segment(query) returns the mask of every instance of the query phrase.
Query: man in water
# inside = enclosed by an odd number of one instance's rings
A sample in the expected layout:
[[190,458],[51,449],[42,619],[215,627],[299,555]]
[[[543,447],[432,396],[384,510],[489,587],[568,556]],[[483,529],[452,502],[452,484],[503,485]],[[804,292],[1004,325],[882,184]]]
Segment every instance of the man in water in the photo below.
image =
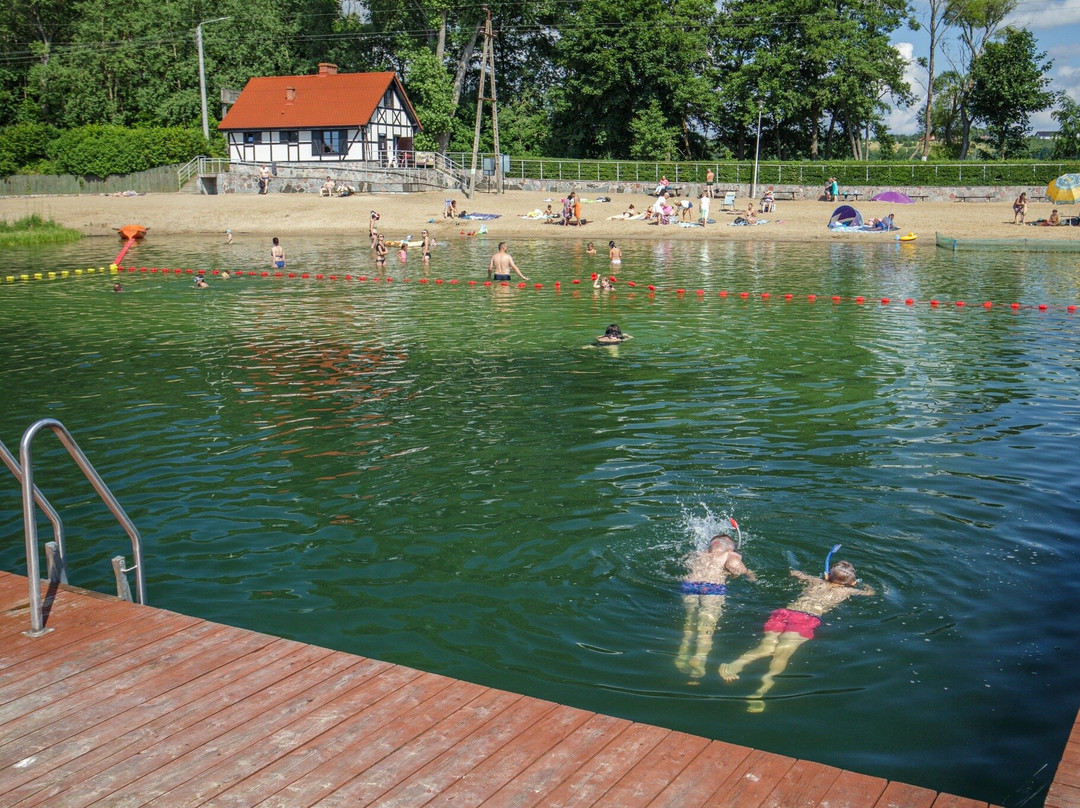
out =
[[731,536],[727,534],[718,534],[711,539],[708,550],[689,556],[687,573],[680,587],[686,612],[683,637],[675,663],[677,669],[695,679],[704,676],[707,658],[711,650],[715,629],[726,602],[728,576],[746,575],[750,581],[756,580],[754,573],[746,568]]
[[498,251],[491,259],[488,269],[488,280],[507,281],[511,280],[510,270],[513,269],[523,281],[527,281],[530,279],[522,274],[520,270],[514,262],[512,257],[507,251],[507,246],[506,242],[500,242],[498,246]]
[[814,630],[822,624],[820,617],[853,595],[868,596],[875,594],[871,587],[856,588],[857,581],[854,568],[848,561],[838,561],[828,570],[824,579],[793,570],[790,574],[804,582],[804,589],[798,598],[787,606],[773,611],[764,626],[765,634],[759,645],[732,662],[720,665],[719,673],[723,680],[729,683],[739,678],[738,674],[750,663],[763,658],[772,657],[768,670],[763,676],[761,686],[751,696],[748,702],[748,712],[759,713],[764,711],[765,705],[761,698],[773,687],[776,677],[784,671],[795,651],[805,642],[814,637]]

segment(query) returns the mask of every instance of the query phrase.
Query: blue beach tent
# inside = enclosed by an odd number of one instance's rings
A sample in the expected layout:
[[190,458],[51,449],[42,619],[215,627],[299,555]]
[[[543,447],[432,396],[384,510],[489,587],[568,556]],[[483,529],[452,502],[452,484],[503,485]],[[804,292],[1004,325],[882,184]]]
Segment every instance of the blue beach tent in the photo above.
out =
[[853,207],[845,204],[837,207],[830,218],[829,227],[839,226],[854,227],[860,227],[864,224],[862,215]]

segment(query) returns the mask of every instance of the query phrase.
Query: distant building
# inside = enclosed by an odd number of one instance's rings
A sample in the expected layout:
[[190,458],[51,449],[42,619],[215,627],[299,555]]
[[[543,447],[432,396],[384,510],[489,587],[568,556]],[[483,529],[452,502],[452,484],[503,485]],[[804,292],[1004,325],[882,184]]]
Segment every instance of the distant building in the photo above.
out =
[[1047,140],[1053,140],[1061,133],[1058,131],[1051,131],[1043,130],[1041,131],[1036,131],[1033,136],[1038,139]]
[[366,73],[339,73],[336,65],[321,62],[317,75],[252,78],[242,90],[218,127],[226,136],[230,160],[261,163],[325,162],[330,163],[375,163],[381,166],[413,164],[413,139],[421,127],[399,79],[394,72]]

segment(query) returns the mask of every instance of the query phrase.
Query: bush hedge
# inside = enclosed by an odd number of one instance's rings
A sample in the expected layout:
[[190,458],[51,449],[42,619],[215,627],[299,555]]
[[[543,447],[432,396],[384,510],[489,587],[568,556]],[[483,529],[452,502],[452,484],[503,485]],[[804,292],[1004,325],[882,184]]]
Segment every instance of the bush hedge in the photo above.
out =
[[81,176],[102,178],[114,174],[128,174],[159,166],[185,162],[208,151],[208,145],[200,131],[180,127],[131,129],[117,126],[91,125],[65,131],[49,143],[48,155],[60,172]]

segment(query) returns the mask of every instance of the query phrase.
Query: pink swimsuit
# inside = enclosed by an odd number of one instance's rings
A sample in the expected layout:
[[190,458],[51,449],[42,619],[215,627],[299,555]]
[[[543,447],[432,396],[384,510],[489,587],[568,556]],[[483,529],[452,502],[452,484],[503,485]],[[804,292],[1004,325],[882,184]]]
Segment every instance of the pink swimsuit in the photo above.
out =
[[805,612],[783,608],[779,608],[772,613],[764,626],[764,631],[777,633],[794,632],[810,640],[814,637],[814,630],[821,625],[821,618]]

